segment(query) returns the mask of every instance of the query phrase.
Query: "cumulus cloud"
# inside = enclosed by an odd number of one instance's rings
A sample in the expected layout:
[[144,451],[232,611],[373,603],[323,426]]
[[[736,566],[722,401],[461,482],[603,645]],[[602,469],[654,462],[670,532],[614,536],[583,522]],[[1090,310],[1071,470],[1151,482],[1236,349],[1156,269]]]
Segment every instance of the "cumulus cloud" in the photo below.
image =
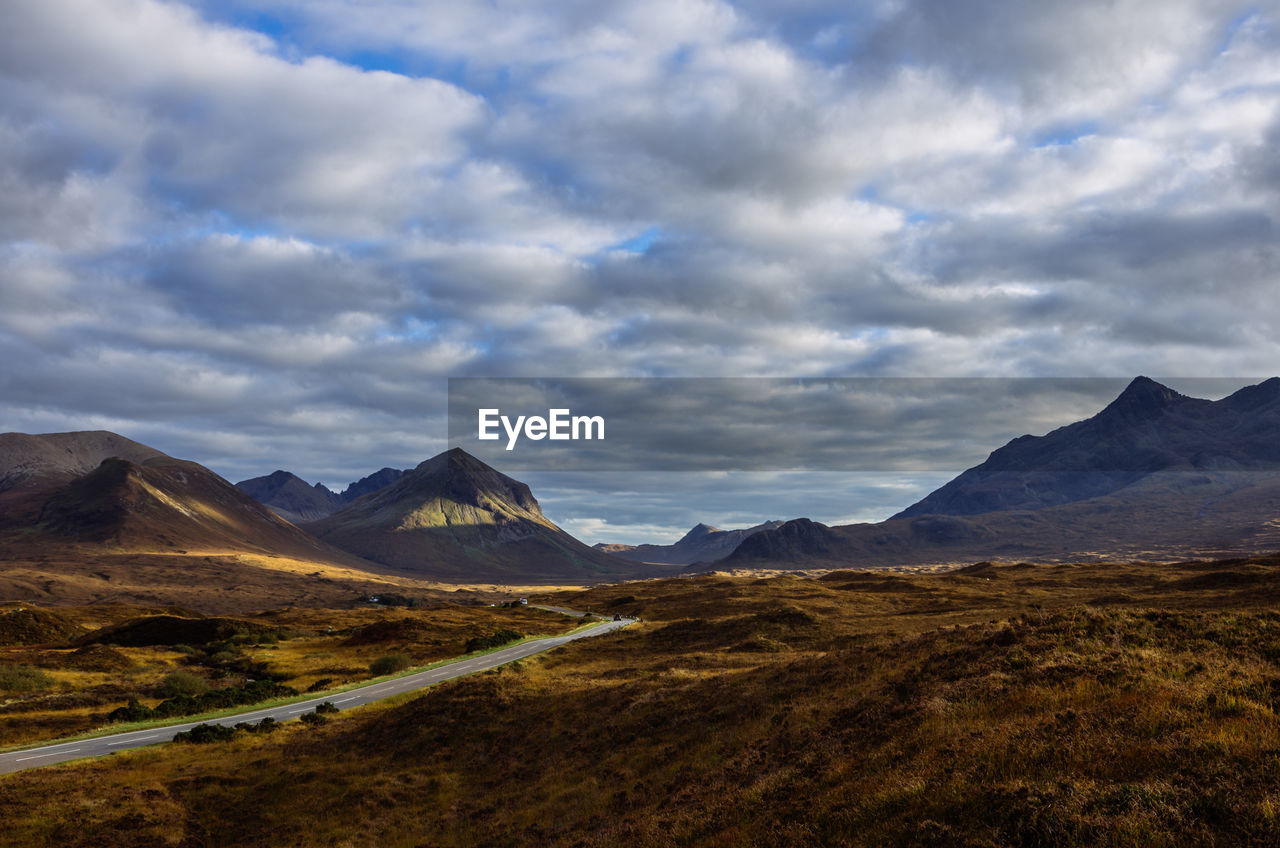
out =
[[[383,465],[409,466],[444,445],[446,376],[1005,376],[1260,375],[1276,373],[1280,319],[1268,296],[1280,271],[1274,223],[1280,211],[1280,10],[1274,1],[1186,0],[1021,4],[983,0],[889,0],[867,3],[689,0],[471,4],[401,0],[120,0],[53,3],[15,0],[0,34],[0,427],[24,431],[108,426],[240,477],[284,467],[338,485]],[[654,512],[623,523],[651,527]]]

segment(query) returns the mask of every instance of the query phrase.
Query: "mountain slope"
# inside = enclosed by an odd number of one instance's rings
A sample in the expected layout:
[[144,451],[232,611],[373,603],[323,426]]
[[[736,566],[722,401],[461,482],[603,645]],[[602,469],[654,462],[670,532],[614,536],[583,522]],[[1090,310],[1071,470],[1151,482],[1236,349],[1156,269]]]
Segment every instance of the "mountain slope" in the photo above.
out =
[[139,464],[118,458],[105,459],[96,469],[70,483],[46,500],[35,529],[46,535],[70,541],[106,543],[132,550],[198,549],[235,550],[325,558],[335,552],[280,518],[212,472],[196,463],[165,457]]
[[117,457],[139,462],[166,457],[162,452],[107,431],[85,431],[47,434],[0,433],[0,534],[8,530],[26,527],[36,520],[45,499],[60,487],[93,470],[106,458]]
[[618,579],[641,573],[640,567],[592,549],[570,536],[545,517],[527,485],[501,474],[458,448],[425,461],[390,486],[360,498],[329,517],[305,526],[320,539],[367,559],[421,577],[458,582],[540,583]]
[[42,486],[69,481],[93,470],[105,459],[117,457],[137,462],[166,457],[162,452],[107,431],[83,431],[34,435],[19,433],[0,433],[0,492],[20,487]]
[[698,562],[712,562],[728,556],[748,537],[763,530],[775,529],[783,525],[783,521],[770,521],[748,528],[723,530],[701,523],[695,526],[678,541],[670,545],[647,544],[635,546],[600,543],[594,546],[597,550],[639,562],[686,565]]

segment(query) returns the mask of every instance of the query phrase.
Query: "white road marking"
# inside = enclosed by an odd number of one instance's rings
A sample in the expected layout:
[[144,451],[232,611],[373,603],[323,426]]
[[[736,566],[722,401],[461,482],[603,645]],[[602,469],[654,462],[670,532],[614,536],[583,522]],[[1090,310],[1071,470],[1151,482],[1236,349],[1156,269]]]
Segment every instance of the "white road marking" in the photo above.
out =
[[48,757],[61,755],[62,754],[71,753],[81,750],[78,748],[67,750],[18,758],[13,761],[17,762]]

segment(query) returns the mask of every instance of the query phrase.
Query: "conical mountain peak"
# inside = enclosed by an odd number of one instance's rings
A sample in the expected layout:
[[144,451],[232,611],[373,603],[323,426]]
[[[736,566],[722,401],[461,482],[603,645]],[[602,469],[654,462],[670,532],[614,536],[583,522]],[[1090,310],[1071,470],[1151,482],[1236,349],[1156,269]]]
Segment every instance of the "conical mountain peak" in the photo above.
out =
[[1109,411],[1140,412],[1157,412],[1187,398],[1185,396],[1166,386],[1148,377],[1139,376],[1132,380],[1122,393],[1103,410],[1103,415]]
[[380,502],[422,502],[440,498],[463,505],[488,509],[501,504],[535,515],[541,521],[541,510],[527,485],[503,474],[460,448],[454,448],[426,460],[395,483],[378,493],[377,498]]
[[629,573],[629,565],[580,543],[545,517],[527,485],[503,474],[457,447],[423,462],[389,486],[351,502],[331,516],[307,526],[313,533],[337,546],[393,568],[446,580],[481,581],[587,579]]
[[699,523],[689,530],[676,544],[687,543],[714,533],[723,532],[716,527],[703,523]]

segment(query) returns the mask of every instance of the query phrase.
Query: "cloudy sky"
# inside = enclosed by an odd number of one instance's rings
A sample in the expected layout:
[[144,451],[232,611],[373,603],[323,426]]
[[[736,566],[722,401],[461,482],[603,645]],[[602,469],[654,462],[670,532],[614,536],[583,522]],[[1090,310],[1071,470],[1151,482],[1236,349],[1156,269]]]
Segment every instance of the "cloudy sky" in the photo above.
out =
[[[283,468],[337,486],[384,465],[409,466],[445,447],[446,378],[488,377],[1262,377],[1279,373],[1280,2],[1104,0],[1049,4],[976,0],[544,2],[5,0],[0,37],[0,430],[35,432],[106,428],[205,464],[234,480]],[[825,521],[878,517],[912,502],[931,480],[828,478],[781,472],[736,477],[530,478],[552,516],[588,539],[656,540],[698,520],[732,523],[803,514]],[[1080,410],[1067,403],[1057,414],[1008,424],[1010,435],[1072,421]],[[956,458],[960,467],[980,461],[995,443]]]

